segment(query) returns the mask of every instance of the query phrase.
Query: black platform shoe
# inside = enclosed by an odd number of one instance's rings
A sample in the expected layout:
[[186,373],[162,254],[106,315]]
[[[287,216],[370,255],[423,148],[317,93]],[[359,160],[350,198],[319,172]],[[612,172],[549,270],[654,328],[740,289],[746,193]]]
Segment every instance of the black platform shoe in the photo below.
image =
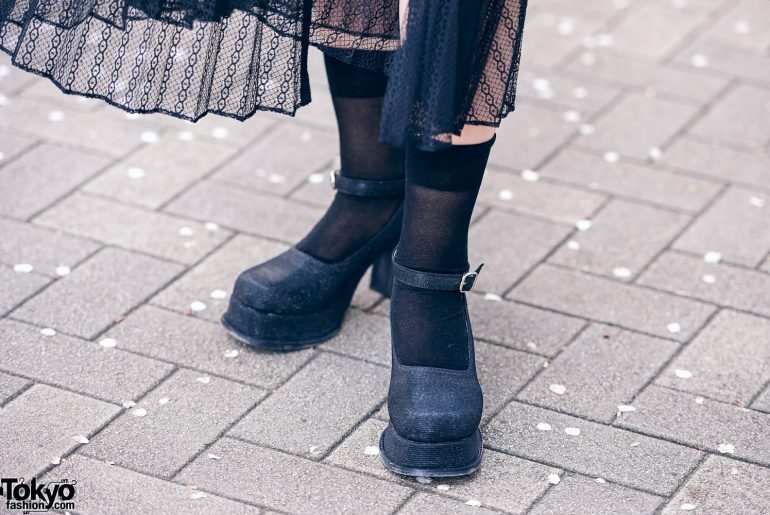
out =
[[[222,317],[222,324],[233,337],[250,346],[279,351],[290,351],[309,347],[329,339],[338,333],[357,285],[369,266],[373,266],[370,287],[386,296],[390,296],[392,285],[391,256],[400,234],[404,206],[400,206],[383,228],[352,254],[338,262],[326,263],[294,247],[264,263],[244,271],[237,279],[227,312]],[[368,197],[403,196],[404,180],[368,180],[345,177],[334,171],[331,175],[333,187],[341,193]]]
[[[482,439],[479,427],[482,413],[483,398],[475,367],[474,344],[465,296],[463,295],[468,355],[468,367],[462,370],[406,365],[399,362],[395,342],[392,346],[392,367],[388,403],[390,422],[380,438],[380,456],[386,467],[399,474],[412,476],[439,477],[461,476],[473,473],[480,465],[482,453]],[[444,274],[423,272],[404,267],[393,261],[394,280],[413,288],[467,292],[471,290],[483,264],[474,271],[463,274]],[[392,319],[393,326],[399,321]]]

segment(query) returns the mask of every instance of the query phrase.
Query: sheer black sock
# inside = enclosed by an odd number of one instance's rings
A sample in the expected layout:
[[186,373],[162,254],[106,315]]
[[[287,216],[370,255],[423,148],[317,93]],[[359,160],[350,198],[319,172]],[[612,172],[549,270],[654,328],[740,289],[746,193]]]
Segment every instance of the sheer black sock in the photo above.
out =
[[[355,67],[325,56],[325,63],[339,129],[341,166],[340,174],[347,177],[378,180],[398,179],[404,177],[404,154],[402,150],[379,143],[380,120],[387,78],[384,74]],[[337,192],[334,200],[324,216],[305,238],[296,245],[299,249],[320,259],[329,262],[339,261],[359,248],[385,225],[402,202],[402,196],[380,198],[358,197]]]
[[[435,152],[425,152],[411,149],[407,151],[406,164],[407,179],[403,227],[395,261],[406,267],[429,272],[450,273],[462,273],[468,270],[468,231],[471,217],[483,176],[490,150],[495,138],[482,144],[457,146]],[[468,354],[463,293],[459,291],[436,291],[412,288],[396,281],[391,302],[393,336],[399,361],[404,364],[456,369],[465,369],[468,365]]]

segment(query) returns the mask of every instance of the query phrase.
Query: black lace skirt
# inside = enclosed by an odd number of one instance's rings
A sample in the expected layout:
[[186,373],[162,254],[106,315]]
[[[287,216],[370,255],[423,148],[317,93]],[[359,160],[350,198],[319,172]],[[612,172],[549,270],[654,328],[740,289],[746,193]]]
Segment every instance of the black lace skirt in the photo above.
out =
[[0,0],[0,47],[11,55],[14,65],[50,78],[65,92],[100,98],[131,112],[160,112],[194,121],[211,112],[244,120],[260,109],[292,115],[311,100],[307,68],[308,45],[313,45],[345,63],[386,72],[389,76],[381,133],[383,141],[396,145],[413,144],[428,150],[444,146],[465,124],[495,126],[513,109],[526,0],[410,0],[405,29],[399,25],[399,0]]

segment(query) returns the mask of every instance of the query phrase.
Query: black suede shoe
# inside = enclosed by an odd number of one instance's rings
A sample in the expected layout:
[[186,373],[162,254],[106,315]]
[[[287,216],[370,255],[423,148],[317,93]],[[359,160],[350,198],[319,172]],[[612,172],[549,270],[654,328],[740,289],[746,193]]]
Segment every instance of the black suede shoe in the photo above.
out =
[[[338,262],[327,263],[299,250],[296,246],[264,263],[244,271],[237,279],[227,312],[222,316],[222,324],[233,337],[248,345],[277,351],[291,351],[313,346],[329,339],[338,333],[356,287],[369,266],[373,266],[370,287],[386,296],[390,296],[392,285],[391,256],[400,234],[403,208],[399,207],[386,224],[360,248]],[[403,195],[404,180],[373,180],[355,179],[332,173],[332,186],[340,192],[355,196],[378,197]]]
[[[483,398],[475,367],[473,338],[464,293],[462,299],[465,316],[465,334],[461,336],[467,341],[467,367],[462,370],[424,366],[406,365],[399,361],[397,346],[408,346],[408,342],[393,342],[391,380],[388,398],[390,422],[380,438],[380,455],[385,466],[396,473],[410,476],[443,477],[461,476],[473,473],[480,465],[482,453],[482,440],[479,428],[482,412]],[[470,291],[481,268],[462,274],[447,274],[418,271],[400,265],[394,261],[393,270],[396,286],[393,293],[391,323],[395,328],[401,316],[409,316],[408,306],[399,306],[397,297],[401,285],[411,288],[463,292]]]

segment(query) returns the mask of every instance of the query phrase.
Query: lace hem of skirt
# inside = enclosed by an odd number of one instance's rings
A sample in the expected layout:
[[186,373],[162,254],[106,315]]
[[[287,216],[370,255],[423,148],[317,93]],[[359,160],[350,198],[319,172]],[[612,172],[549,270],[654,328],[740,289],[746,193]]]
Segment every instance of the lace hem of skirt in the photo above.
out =
[[0,48],[10,54],[14,65],[50,79],[65,93],[98,98],[132,113],[162,113],[195,122],[209,113],[245,120],[260,110],[292,115],[311,100],[306,57],[310,44],[349,64],[385,71],[390,77],[383,115],[382,140],[395,145],[413,144],[426,149],[440,148],[465,125],[497,125],[513,108],[526,0],[481,0],[469,13],[461,0],[410,0],[406,39],[401,46],[397,0],[173,0],[8,0],[0,6]]

